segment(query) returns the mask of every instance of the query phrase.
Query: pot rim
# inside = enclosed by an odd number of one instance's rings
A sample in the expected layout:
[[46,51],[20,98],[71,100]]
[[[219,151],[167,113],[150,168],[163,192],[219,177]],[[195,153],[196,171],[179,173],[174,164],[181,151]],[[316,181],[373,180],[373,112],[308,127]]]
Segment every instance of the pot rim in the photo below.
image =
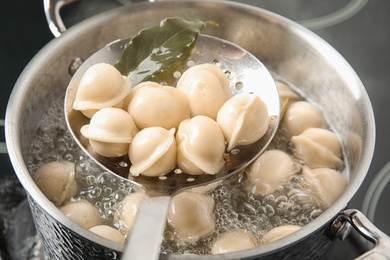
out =
[[[265,246],[261,246],[243,251],[218,255],[213,255],[212,258],[219,259],[248,257],[261,254],[266,255],[299,242],[334,219],[347,205],[356,192],[363,181],[368,171],[374,151],[375,141],[375,123],[373,110],[367,93],[359,77],[347,61],[331,46],[321,38],[306,28],[286,18],[260,8],[240,3],[215,0],[210,0],[206,4],[225,5],[276,20],[307,41],[315,42],[316,49],[320,49],[325,60],[332,63],[337,70],[345,72],[344,78],[348,78],[350,88],[358,100],[365,113],[364,118],[366,122],[365,135],[363,139],[365,149],[361,151],[360,160],[356,168],[356,176],[348,185],[340,197],[325,211],[314,220],[292,234],[276,241],[270,243]],[[34,77],[39,74],[45,64],[64,46],[71,46],[74,37],[83,37],[89,29],[112,19],[136,5],[138,9],[142,10],[153,5],[158,9],[158,6],[181,1],[167,0],[150,3],[139,3],[117,8],[94,16],[74,26],[58,38],[52,40],[37,53],[22,72],[15,85],[10,97],[6,112],[5,123],[6,144],[13,167],[21,183],[30,196],[49,214],[63,225],[91,241],[118,252],[123,251],[124,246],[99,236],[81,227],[70,220],[44,196],[34,182],[24,162],[19,137],[14,135],[19,133],[17,125],[23,106],[18,104],[24,99],[26,89]],[[207,1],[187,0],[185,4],[202,5]],[[196,259],[208,259],[212,256],[197,256]],[[181,255],[168,255],[173,259],[180,259]],[[192,259],[190,255],[185,255],[186,259]]]

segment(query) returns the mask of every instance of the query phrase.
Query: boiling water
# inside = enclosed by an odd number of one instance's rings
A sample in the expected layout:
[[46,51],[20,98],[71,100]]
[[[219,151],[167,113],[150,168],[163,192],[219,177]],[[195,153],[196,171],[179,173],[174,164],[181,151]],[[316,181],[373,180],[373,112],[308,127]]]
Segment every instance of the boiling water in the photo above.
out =
[[[244,176],[235,176],[207,193],[214,198],[215,202],[214,212],[216,221],[215,231],[210,235],[192,244],[185,244],[175,240],[173,232],[169,229],[164,233],[165,238],[161,248],[161,253],[190,254],[197,254],[202,255],[211,253],[211,247],[220,234],[232,229],[243,229],[251,232],[257,237],[259,244],[263,243],[261,237],[268,231],[274,227],[287,224],[303,226],[314,219],[325,210],[321,205],[321,201],[310,193],[310,183],[307,183],[297,174],[292,177],[290,181],[274,192],[266,196],[256,196],[250,195],[245,191],[243,182]],[[85,155],[73,139],[66,126],[63,108],[63,96],[51,108],[41,122],[31,147],[31,158],[28,164],[29,170],[32,174],[42,165],[51,161],[66,160],[74,162],[76,166],[76,177],[78,184],[78,194],[74,199],[86,199],[95,205],[99,210],[104,224],[113,225],[114,213],[120,206],[120,201],[128,194],[137,191],[138,188],[130,183],[103,170]],[[271,148],[276,148],[292,154],[288,140],[283,134],[283,129],[280,129],[271,144]],[[295,161],[298,166],[300,161]]]

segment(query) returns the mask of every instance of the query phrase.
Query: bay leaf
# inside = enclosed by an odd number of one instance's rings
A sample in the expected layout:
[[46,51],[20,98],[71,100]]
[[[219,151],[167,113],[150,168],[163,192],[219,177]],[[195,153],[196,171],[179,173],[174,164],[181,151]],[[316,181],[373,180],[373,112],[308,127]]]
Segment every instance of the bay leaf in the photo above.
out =
[[141,82],[149,80],[172,67],[176,67],[175,62],[182,60],[184,55],[188,55],[189,51],[193,46],[200,32],[208,22],[204,22],[199,20],[188,21],[182,18],[175,17],[165,19],[158,25],[147,29],[141,30],[138,34],[131,38],[130,42],[126,45],[122,54],[118,61],[114,66],[124,75],[128,76],[132,82],[134,86]]

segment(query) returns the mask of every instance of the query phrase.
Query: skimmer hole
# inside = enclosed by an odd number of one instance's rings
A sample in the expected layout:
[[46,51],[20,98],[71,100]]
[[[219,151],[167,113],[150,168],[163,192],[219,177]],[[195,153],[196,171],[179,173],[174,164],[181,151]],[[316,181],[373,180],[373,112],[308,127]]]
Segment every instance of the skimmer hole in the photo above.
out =
[[238,90],[242,90],[244,86],[245,85],[241,82],[237,82],[235,85],[235,89]]

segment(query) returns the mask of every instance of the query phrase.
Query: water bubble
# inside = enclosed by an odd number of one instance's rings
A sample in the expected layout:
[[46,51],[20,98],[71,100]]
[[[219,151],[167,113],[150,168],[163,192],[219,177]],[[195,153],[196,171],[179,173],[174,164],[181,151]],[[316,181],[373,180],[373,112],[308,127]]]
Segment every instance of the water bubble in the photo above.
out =
[[63,159],[68,161],[73,162],[74,160],[74,156],[72,154],[68,153],[67,153],[63,155]]
[[98,198],[102,193],[102,189],[100,187],[96,187],[94,188],[93,188],[89,194],[89,197],[93,199]]
[[105,187],[103,191],[103,195],[106,196],[110,196],[112,193],[112,188],[110,187]]
[[263,200],[263,203],[265,204],[272,205],[270,204],[274,205],[275,203],[275,196],[272,194],[265,196]]
[[116,205],[117,204],[113,201],[108,201],[103,203],[103,208],[106,209],[110,209]]
[[265,209],[266,207],[266,212],[269,217],[272,217],[275,213],[275,212],[274,208],[270,205],[266,205]]
[[320,209],[316,209],[314,210],[309,214],[311,215],[309,215],[312,220],[316,218],[321,214],[322,214],[323,211]]
[[284,203],[288,201],[288,200],[287,196],[280,196],[276,198],[275,203],[278,204]]
[[278,226],[282,225],[283,221],[282,223],[282,220],[280,216],[274,216],[271,218],[271,222],[275,225],[273,226]]
[[242,212],[250,215],[254,215],[256,214],[256,210],[254,206],[248,203],[244,202],[242,205],[241,210]]
[[76,150],[80,149],[77,143],[75,142],[70,142],[72,141],[68,142],[65,144],[68,149],[71,150]]
[[277,213],[281,215],[284,215],[289,212],[290,208],[291,208],[291,204],[290,203],[282,202],[280,204],[279,202],[277,209]]
[[92,186],[96,184],[97,182],[96,177],[92,175],[88,175],[86,178],[86,182],[88,186]]
[[258,214],[266,214],[267,212],[267,210],[265,206],[259,206],[257,209]]
[[107,185],[114,184],[115,182],[115,176],[112,176],[114,175],[108,172],[104,172],[98,176],[97,180],[99,184],[103,184]]

